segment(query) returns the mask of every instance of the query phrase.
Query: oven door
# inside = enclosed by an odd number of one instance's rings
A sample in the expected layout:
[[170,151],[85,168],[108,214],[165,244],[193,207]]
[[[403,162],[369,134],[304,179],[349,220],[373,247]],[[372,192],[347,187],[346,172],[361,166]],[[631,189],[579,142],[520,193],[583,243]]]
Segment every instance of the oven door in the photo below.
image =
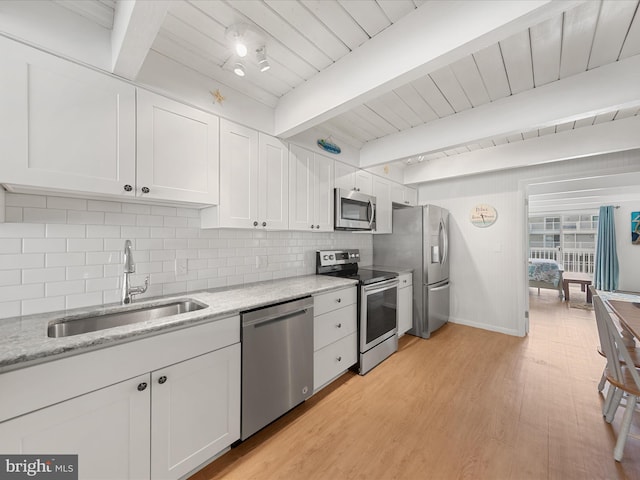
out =
[[398,279],[394,279],[380,282],[362,287],[360,318],[360,353],[365,352],[385,340],[389,338],[397,333],[397,315]]
[[376,224],[376,199],[372,196],[342,189],[336,188],[334,205],[335,207],[334,228],[338,230],[375,230]]

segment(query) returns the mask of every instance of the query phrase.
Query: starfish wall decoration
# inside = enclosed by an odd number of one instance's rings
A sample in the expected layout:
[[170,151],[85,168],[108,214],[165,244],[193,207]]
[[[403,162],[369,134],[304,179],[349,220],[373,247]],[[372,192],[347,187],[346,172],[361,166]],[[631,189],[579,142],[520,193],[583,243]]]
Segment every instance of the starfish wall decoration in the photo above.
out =
[[222,104],[225,99],[225,98],[217,88],[215,91],[210,92],[214,99],[216,103],[218,103]]

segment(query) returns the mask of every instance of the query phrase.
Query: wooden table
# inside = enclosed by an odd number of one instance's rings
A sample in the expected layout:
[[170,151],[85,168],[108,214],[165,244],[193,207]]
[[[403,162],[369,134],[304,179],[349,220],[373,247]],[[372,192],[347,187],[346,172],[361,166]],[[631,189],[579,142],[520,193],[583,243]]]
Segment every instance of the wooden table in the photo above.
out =
[[619,300],[607,300],[607,302],[613,311],[619,318],[624,330],[625,329],[633,335],[636,339],[640,339],[640,302],[634,302]]
[[586,292],[586,299],[587,303],[592,303],[591,293],[587,287],[592,284],[592,277],[590,274],[575,272],[564,272],[562,279],[563,288],[565,301],[568,302],[569,300],[569,284],[573,283],[581,285],[581,291]]

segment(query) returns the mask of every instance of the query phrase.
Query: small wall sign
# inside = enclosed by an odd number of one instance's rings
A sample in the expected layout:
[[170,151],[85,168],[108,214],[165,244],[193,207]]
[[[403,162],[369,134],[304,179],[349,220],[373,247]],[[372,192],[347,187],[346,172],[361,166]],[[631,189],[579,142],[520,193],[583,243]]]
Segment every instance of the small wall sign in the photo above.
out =
[[474,226],[482,228],[491,226],[496,222],[497,218],[497,213],[496,208],[492,206],[487,204],[479,204],[472,208],[470,215],[470,221]]

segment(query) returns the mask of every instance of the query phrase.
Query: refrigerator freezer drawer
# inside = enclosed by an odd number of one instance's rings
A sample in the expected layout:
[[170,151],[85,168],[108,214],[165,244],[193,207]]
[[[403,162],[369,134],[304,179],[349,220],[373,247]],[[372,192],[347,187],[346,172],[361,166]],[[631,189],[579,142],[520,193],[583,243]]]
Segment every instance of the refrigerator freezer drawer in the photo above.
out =
[[450,284],[447,282],[434,285],[424,286],[425,292],[425,300],[427,304],[427,308],[426,310],[428,317],[427,323],[428,327],[429,335],[448,322],[450,310],[449,297],[450,292],[449,288]]

